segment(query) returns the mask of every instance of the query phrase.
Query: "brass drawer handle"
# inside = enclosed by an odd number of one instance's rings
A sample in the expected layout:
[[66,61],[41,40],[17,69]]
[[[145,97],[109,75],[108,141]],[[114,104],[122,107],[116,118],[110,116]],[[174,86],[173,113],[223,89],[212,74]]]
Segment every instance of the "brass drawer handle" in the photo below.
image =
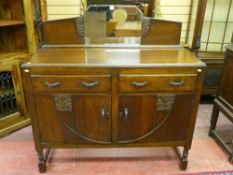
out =
[[183,80],[181,81],[170,81],[169,84],[173,86],[179,86],[184,85],[185,82]]
[[95,82],[82,82],[82,84],[81,82],[82,86],[89,87],[93,87],[98,85],[98,81],[93,81]]
[[63,84],[60,82],[52,82],[54,83],[45,82],[44,85],[48,87],[57,87],[61,85]]
[[135,82],[135,81],[131,83],[132,86],[139,87],[143,87],[147,85],[149,83],[147,81],[141,82]]

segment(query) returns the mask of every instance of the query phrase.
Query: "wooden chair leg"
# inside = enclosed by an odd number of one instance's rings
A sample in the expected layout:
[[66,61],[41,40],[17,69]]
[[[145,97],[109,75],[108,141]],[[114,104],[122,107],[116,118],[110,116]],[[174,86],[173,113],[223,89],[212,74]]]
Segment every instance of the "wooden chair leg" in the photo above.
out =
[[232,164],[233,164],[233,150],[229,158],[229,162]]
[[219,110],[215,105],[212,112],[212,114],[210,124],[209,136],[213,136],[212,133],[213,130],[215,130],[218,118],[219,114]]

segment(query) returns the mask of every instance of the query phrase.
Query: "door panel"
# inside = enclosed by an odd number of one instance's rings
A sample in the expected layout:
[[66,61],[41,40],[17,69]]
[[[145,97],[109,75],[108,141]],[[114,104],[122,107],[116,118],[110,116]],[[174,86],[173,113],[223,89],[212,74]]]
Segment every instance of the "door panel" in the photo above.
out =
[[41,139],[45,142],[57,142],[80,143],[88,143],[107,144],[111,143],[111,96],[85,96],[58,94],[52,95],[41,95],[35,96],[36,109],[37,115],[37,119],[39,124],[39,128],[41,135]]
[[146,96],[120,96],[120,111],[118,123],[118,143],[132,143],[136,142],[141,143],[146,143],[160,141],[168,142],[169,141],[184,141],[186,138],[186,132],[191,115],[192,104],[193,94],[188,95],[164,94],[158,94],[154,96],[150,95]]
[[[118,123],[119,128],[118,135],[119,141],[128,140],[134,139],[144,135],[150,131],[156,124],[156,116],[154,108],[155,108],[155,98],[152,96],[125,96],[120,98],[120,108],[119,125]],[[124,113],[129,113],[127,114]]]
[[75,120],[75,125],[76,131],[85,137],[89,139],[93,139],[93,142],[97,141],[101,143],[102,142],[110,142],[111,140],[111,117],[110,113],[111,109],[111,98],[107,97],[97,96],[94,97],[90,96],[79,96],[81,97],[76,97],[74,104],[74,110],[76,115]]

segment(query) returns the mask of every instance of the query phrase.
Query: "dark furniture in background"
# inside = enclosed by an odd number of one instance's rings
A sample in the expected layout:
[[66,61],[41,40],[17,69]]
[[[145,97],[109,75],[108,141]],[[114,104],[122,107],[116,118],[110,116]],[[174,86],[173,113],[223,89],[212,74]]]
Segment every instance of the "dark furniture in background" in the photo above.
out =
[[218,52],[202,51],[198,50],[200,49],[201,42],[201,38],[203,31],[203,27],[205,20],[206,9],[208,2],[208,0],[199,0],[198,3],[198,8],[196,16],[195,26],[194,29],[194,33],[192,37],[193,38],[192,40],[191,49],[197,53],[197,55],[207,66],[205,73],[202,95],[207,95],[216,96],[218,90],[218,86],[220,81],[220,76],[222,71],[224,59],[224,52]]
[[205,64],[206,62],[207,67],[205,71],[204,81],[203,86],[202,95],[215,97],[217,95],[217,91],[221,80],[222,71],[223,69],[224,57],[224,53],[202,53],[198,52],[197,55]]
[[27,60],[30,54],[36,51],[36,43],[34,31],[34,23],[32,14],[34,10],[32,7],[32,3],[31,0],[1,0],[0,3],[0,137],[10,134],[12,132],[30,124],[30,118],[28,117],[21,80],[20,68],[19,67],[20,62]]
[[218,94],[214,101],[214,106],[211,119],[210,136],[211,136],[218,142],[223,146],[230,155],[229,160],[232,164],[233,162],[233,144],[232,139],[229,141],[225,141],[216,131],[216,126],[219,114],[219,112],[222,112],[226,118],[228,118],[233,124],[233,37],[232,39],[232,43],[228,46],[227,51],[225,57],[224,66],[222,75],[221,84],[220,83]]

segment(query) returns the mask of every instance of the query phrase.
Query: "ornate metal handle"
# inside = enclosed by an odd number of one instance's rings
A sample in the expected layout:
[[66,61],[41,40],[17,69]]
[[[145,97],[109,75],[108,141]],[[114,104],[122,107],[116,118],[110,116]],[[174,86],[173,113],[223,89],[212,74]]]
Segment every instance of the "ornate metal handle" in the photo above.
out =
[[131,83],[132,86],[139,87],[143,87],[147,85],[149,83],[147,81],[141,82],[135,82],[135,81]]
[[63,83],[59,82],[52,82],[54,83],[45,82],[44,85],[50,87],[57,87],[61,85]]
[[169,84],[175,86],[180,86],[184,84],[185,83],[182,79],[181,81],[170,81]]
[[102,108],[101,111],[101,115],[102,119],[107,119],[110,114],[109,115],[109,111],[108,113],[105,108]]
[[89,87],[93,87],[97,85],[98,85],[98,81],[93,81],[95,82],[84,82],[80,83],[83,85],[81,86]]
[[128,108],[124,108],[122,113],[121,111],[120,113],[120,117],[123,118],[124,121],[127,121],[129,117],[129,113]]

